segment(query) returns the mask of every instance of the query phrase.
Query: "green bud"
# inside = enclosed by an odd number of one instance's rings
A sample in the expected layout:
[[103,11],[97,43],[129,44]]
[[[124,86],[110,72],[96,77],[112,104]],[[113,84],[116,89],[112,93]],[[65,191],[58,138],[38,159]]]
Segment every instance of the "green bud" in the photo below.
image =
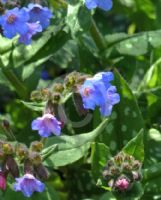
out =
[[110,168],[110,172],[112,175],[116,175],[120,173],[120,171],[118,167],[113,166],[111,167]]
[[121,153],[117,154],[114,158],[114,160],[117,165],[121,165],[121,163],[122,163],[124,159],[124,155]]
[[61,94],[59,93],[53,93],[51,97],[52,101],[54,104],[58,104],[61,98]]
[[64,91],[64,87],[63,84],[59,83],[55,83],[52,88],[52,91],[55,92],[62,93]]
[[34,90],[36,91],[32,91],[30,99],[33,101],[41,101],[43,98],[41,92],[42,91]]
[[36,166],[40,164],[41,164],[42,160],[40,154],[37,152],[30,152],[29,155],[29,157],[28,157],[32,164]]
[[123,171],[128,172],[130,172],[132,170],[132,166],[128,163],[123,163],[122,166]]
[[135,170],[139,170],[141,166],[141,164],[138,160],[134,160],[132,164],[132,168]]
[[4,154],[9,155],[14,153],[14,149],[12,145],[8,143],[3,143],[2,145],[2,149],[4,153]]
[[32,151],[40,152],[43,148],[43,143],[38,141],[35,141],[31,143],[30,147]]
[[16,154],[21,161],[25,159],[28,155],[28,148],[23,144],[19,144],[16,148]]

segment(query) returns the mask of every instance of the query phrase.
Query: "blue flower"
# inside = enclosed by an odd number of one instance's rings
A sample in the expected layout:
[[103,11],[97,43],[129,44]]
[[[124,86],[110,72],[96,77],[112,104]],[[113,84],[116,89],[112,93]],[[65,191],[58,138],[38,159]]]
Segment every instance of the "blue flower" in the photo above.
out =
[[51,134],[60,135],[61,131],[61,122],[60,122],[51,114],[45,114],[41,117],[36,118],[38,119],[33,120],[32,124],[31,127],[32,125],[32,130],[38,130],[39,135],[43,137],[49,137]]
[[97,7],[102,9],[106,11],[107,11],[111,9],[113,4],[112,1],[113,0],[85,0],[85,4],[88,9],[93,9]]
[[116,93],[116,88],[115,86],[111,86],[107,89],[105,103],[101,105],[100,106],[100,111],[103,117],[104,116],[110,116],[112,111],[113,105],[114,105],[120,102],[120,97],[118,93]]
[[29,16],[26,10],[22,9],[20,9],[16,7],[17,8],[15,8],[11,10],[7,10],[5,14],[1,16],[0,17],[0,24],[2,27],[4,36],[11,39],[12,38],[15,36],[16,36],[17,33],[21,35],[26,34],[28,30],[28,25],[26,24],[27,20],[28,22]]
[[0,1],[4,4],[7,3],[8,0],[2,0]]
[[83,103],[84,108],[86,109],[90,109],[94,110],[96,106],[102,105],[104,102],[104,98],[102,98],[104,95],[106,91],[106,89],[104,85],[101,81],[94,81],[94,79],[90,78],[89,79],[88,78],[80,88],[80,90],[79,90],[82,97]]
[[27,23],[28,29],[28,31],[24,34],[20,35],[19,39],[19,43],[23,43],[27,45],[31,44],[32,40],[32,36],[36,34],[37,33],[42,31],[42,29],[41,25],[37,22],[38,23]]
[[79,91],[82,97],[83,105],[84,108],[93,110],[98,106],[103,117],[104,116],[108,116],[110,115],[112,111],[113,105],[117,104],[120,100],[120,97],[118,93],[116,93],[116,87],[111,85],[110,80],[111,82],[114,78],[113,73],[111,72],[103,72],[97,74],[92,78],[90,78],[86,79],[79,89]]
[[49,26],[51,17],[52,17],[52,14],[50,10],[46,7],[42,7],[41,5],[37,4],[30,3],[28,6],[28,7],[27,11],[29,12],[29,16],[30,16],[29,22],[39,22],[44,30],[46,28]]
[[34,192],[43,192],[45,188],[45,187],[44,183],[43,183],[35,178],[32,174],[26,174],[22,177],[18,178],[16,178],[16,183],[14,185],[14,190],[17,191],[21,191],[24,195],[26,197],[30,197],[33,193]]

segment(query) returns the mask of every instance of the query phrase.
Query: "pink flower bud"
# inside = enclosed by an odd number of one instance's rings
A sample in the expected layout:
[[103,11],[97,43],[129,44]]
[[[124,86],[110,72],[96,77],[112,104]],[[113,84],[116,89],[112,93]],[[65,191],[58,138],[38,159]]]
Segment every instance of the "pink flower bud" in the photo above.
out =
[[129,186],[129,181],[125,178],[120,178],[116,181],[115,186],[115,187],[122,191],[125,190],[127,190]]
[[1,190],[5,190],[6,188],[6,178],[1,172],[0,175],[0,188]]

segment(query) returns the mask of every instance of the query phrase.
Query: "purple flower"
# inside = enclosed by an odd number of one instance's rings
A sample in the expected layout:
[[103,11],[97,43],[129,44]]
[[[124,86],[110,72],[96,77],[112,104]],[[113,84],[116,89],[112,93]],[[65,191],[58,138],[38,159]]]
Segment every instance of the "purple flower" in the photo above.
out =
[[8,0],[2,0],[0,1],[4,4],[7,3]]
[[113,105],[117,104],[120,100],[120,97],[118,93],[116,93],[116,87],[111,85],[110,81],[112,81],[114,77],[112,72],[104,72],[96,74],[93,78],[90,78],[86,79],[82,86],[79,89],[79,91],[82,97],[83,105],[85,109],[89,109],[93,110],[98,106],[103,117],[104,116],[108,116],[110,115],[112,111]]
[[51,17],[52,17],[52,14],[50,10],[46,7],[42,7],[41,5],[37,4],[30,3],[28,6],[27,10],[29,14],[30,17],[29,22],[35,23],[33,22],[39,22],[44,30],[46,28],[49,26]]
[[39,23],[39,22],[35,23],[27,23],[28,29],[28,31],[24,34],[20,35],[19,42],[22,43],[26,44],[27,45],[31,44],[32,40],[32,36],[36,34],[37,33],[42,31],[42,28],[40,24]]
[[51,114],[45,114],[41,117],[36,118],[38,119],[33,120],[32,125],[32,130],[38,130],[39,135],[43,137],[49,137],[52,133],[58,136],[59,134],[60,136],[61,130],[61,122],[60,122]]
[[100,105],[100,111],[102,115],[103,116],[107,116],[111,115],[112,110],[113,106],[114,105],[120,102],[120,97],[118,93],[116,93],[116,88],[115,86],[111,86],[107,89],[106,96],[104,104]]
[[4,36],[11,39],[12,38],[18,33],[18,34],[22,35],[27,33],[28,29],[28,25],[26,24],[27,20],[28,22],[29,16],[26,10],[22,9],[20,9],[16,7],[17,8],[15,8],[11,10],[7,10],[5,14],[1,16],[0,17],[0,24],[2,27]]
[[106,11],[107,11],[111,9],[113,4],[112,1],[113,0],[85,0],[85,4],[88,9],[93,9],[97,7],[102,9]]
[[16,179],[16,183],[14,185],[14,190],[17,191],[21,191],[24,195],[26,197],[30,197],[33,193],[34,192],[43,192],[45,188],[45,187],[44,183],[43,183],[35,178],[32,174],[28,174],[26,173],[23,177],[17,178]]

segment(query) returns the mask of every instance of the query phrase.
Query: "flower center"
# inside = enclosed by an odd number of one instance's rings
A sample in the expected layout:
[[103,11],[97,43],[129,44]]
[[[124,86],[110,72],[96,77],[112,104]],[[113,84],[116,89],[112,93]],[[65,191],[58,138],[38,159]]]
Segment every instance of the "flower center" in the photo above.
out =
[[89,88],[85,88],[83,93],[85,97],[86,96],[89,96],[91,92],[91,89]]
[[17,17],[13,14],[12,14],[8,17],[7,21],[10,25],[11,24],[15,21]]
[[38,7],[34,7],[32,10],[32,12],[37,13],[39,13],[41,9]]

